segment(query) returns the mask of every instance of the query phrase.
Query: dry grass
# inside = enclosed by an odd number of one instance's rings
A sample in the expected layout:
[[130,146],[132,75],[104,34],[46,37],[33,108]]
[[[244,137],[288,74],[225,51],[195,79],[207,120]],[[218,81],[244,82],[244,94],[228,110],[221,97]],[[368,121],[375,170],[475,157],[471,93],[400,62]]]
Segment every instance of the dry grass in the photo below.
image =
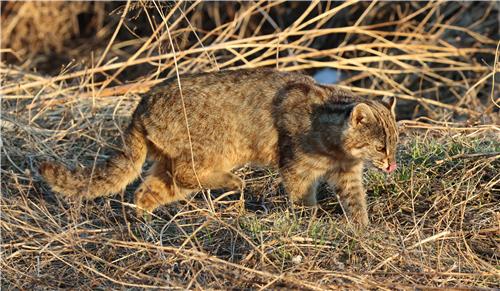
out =
[[[443,2],[413,3],[363,2],[327,3],[286,3],[260,1],[239,3],[174,2],[71,4],[2,3],[2,75],[1,222],[2,237],[1,248],[2,287],[24,289],[77,287],[86,289],[105,288],[229,289],[234,287],[256,289],[349,289],[372,288],[388,289],[435,288],[494,288],[499,286],[500,220],[500,149],[498,119],[498,21],[499,5],[493,2],[469,3]],[[279,185],[279,179],[272,169],[241,168],[238,172],[247,182],[243,209],[237,193],[200,193],[189,201],[161,208],[148,225],[135,218],[130,189],[122,196],[88,202],[63,200],[49,191],[36,172],[38,162],[52,157],[69,165],[88,165],[105,159],[120,135],[142,93],[162,80],[180,73],[272,65],[282,70],[304,70],[311,73],[323,66],[341,70],[344,77],[340,85],[374,98],[390,94],[399,98],[402,134],[399,158],[401,166],[390,178],[371,170],[366,174],[372,226],[361,234],[346,224],[335,197],[325,195],[318,210],[292,208]],[[78,61],[65,61],[63,69],[53,64],[47,50],[65,56],[78,57]],[[83,27],[73,15],[80,9],[95,11]],[[32,33],[42,17],[51,18],[38,33]],[[96,32],[91,39],[85,40],[85,29]]]

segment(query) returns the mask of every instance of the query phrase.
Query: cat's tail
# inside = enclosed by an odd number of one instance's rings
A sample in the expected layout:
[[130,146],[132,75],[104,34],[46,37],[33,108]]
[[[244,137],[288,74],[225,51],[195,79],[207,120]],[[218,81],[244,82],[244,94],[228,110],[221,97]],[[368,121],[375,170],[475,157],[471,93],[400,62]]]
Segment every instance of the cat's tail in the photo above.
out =
[[62,194],[69,197],[81,197],[88,199],[115,194],[123,190],[127,185],[135,180],[140,175],[142,166],[146,160],[147,152],[147,148],[146,139],[142,129],[138,126],[131,124],[124,134],[123,147],[123,151],[114,153],[105,163],[84,169],[69,170],[63,165],[51,162],[45,162],[40,165],[40,173],[55,192]]

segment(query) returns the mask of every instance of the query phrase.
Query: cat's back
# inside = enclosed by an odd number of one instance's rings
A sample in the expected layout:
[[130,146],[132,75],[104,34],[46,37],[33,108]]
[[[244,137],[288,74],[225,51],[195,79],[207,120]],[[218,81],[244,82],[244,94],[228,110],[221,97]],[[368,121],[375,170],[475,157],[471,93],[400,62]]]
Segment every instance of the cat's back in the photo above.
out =
[[253,69],[249,70],[224,71],[180,76],[180,90],[178,78],[173,78],[158,86],[150,93],[144,97],[134,114],[134,119],[138,122],[143,124],[148,138],[156,144],[168,145],[176,148],[171,151],[184,152],[186,148],[187,124],[194,147],[200,147],[199,152],[224,152],[228,156],[232,155],[231,151],[236,151],[244,158],[244,153],[265,152],[273,152],[277,137],[273,113],[274,100],[281,89],[294,82],[305,82],[314,83],[313,79],[303,74],[282,72],[270,69]]
[[[271,104],[278,90],[290,83],[297,82],[303,82],[314,83],[313,79],[308,76],[299,73],[287,72],[283,72],[272,69],[264,68],[258,69],[247,69],[191,74],[182,75],[167,80],[154,88],[151,93],[144,96],[150,109],[166,106],[172,107],[182,103],[186,106],[200,107],[201,106],[205,108],[215,106],[220,110],[241,108],[246,106],[257,105],[261,107]],[[222,106],[228,106],[228,108],[220,107]]]
[[191,123],[197,124],[202,131],[207,127],[213,127],[218,124],[222,124],[226,126],[247,125],[261,126],[271,118],[273,103],[280,90],[289,84],[299,82],[314,84],[314,80],[308,76],[298,73],[282,72],[266,68],[264,69],[250,69],[181,75],[179,79],[174,77],[155,87],[151,92],[144,96],[134,114],[134,118],[144,120],[146,124],[169,123],[180,121],[184,124],[184,113],[188,116]]

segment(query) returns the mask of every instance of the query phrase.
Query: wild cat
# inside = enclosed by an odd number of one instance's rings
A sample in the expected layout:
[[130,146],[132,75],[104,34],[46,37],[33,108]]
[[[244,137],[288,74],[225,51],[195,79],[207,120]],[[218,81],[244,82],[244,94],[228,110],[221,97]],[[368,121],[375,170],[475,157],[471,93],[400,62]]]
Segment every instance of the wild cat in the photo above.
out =
[[286,190],[292,201],[306,205],[316,205],[316,185],[323,180],[335,187],[342,206],[351,221],[363,225],[369,224],[362,174],[365,162],[370,162],[378,168],[389,173],[396,169],[395,150],[398,139],[398,132],[395,120],[395,98],[385,102],[366,100],[336,87],[317,84],[312,78],[298,73],[281,72],[270,69],[253,69],[180,76],[181,90],[175,77],[142,98],[124,135],[122,150],[114,154],[104,163],[93,168],[70,170],[57,163],[43,162],[40,167],[41,174],[54,191],[67,196],[89,199],[118,193],[140,176],[142,167],[148,157],[154,163],[135,193],[135,201],[140,215],[153,211],[158,207],[184,198],[201,187],[214,188],[243,189],[244,181],[230,171],[236,167],[250,163],[278,168]]

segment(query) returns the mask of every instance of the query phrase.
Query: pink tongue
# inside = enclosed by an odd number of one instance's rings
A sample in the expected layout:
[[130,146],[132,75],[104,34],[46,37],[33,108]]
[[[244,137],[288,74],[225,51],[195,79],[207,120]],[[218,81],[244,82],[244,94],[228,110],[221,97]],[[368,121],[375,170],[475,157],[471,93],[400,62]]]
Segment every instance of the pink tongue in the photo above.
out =
[[397,164],[395,163],[391,163],[393,164],[390,164],[386,170],[389,174],[390,173],[394,171],[397,167]]

